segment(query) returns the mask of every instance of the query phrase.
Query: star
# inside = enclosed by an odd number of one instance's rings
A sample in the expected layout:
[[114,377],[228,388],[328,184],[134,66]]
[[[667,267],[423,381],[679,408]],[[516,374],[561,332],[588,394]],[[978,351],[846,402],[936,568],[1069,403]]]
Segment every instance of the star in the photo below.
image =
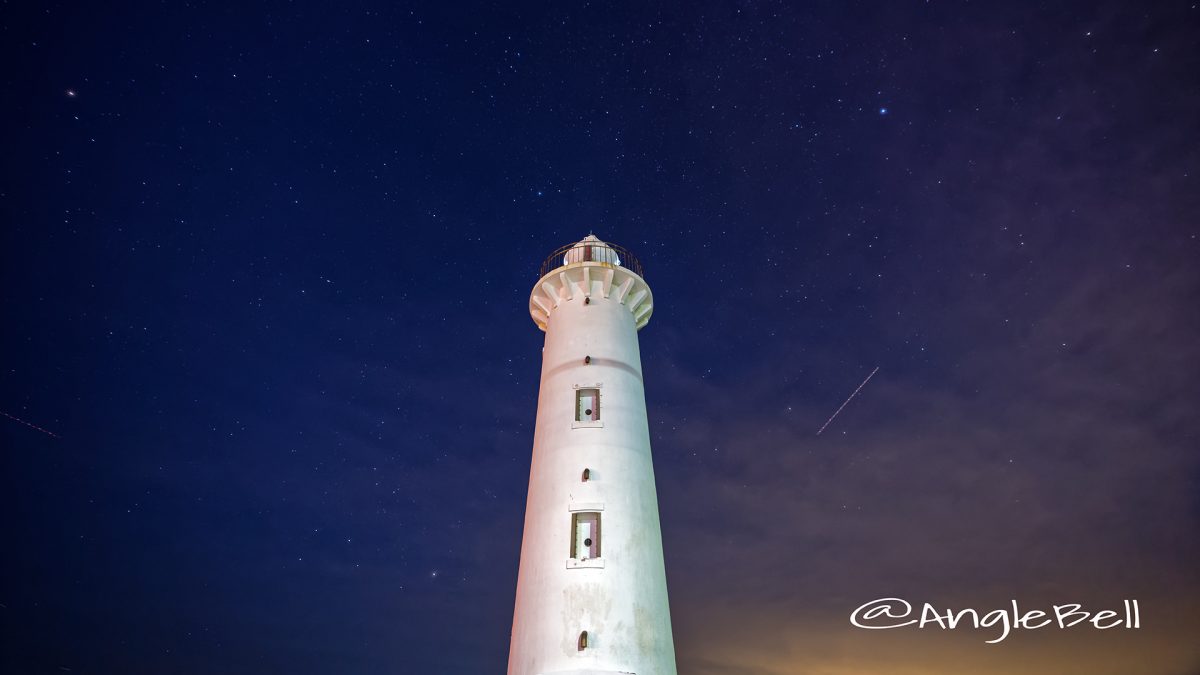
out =
[[885,107],[882,107],[878,109],[878,113],[881,115],[886,115],[889,113],[889,109]]

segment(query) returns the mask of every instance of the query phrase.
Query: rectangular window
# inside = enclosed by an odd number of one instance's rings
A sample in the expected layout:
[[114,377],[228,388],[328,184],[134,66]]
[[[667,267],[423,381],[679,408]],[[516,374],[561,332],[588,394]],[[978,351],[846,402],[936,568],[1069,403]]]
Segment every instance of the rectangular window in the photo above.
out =
[[600,394],[598,388],[582,388],[576,390],[576,414],[575,421],[579,422],[600,421]]
[[577,512],[572,514],[572,532],[571,559],[586,560],[599,558],[601,554],[600,541],[600,512]]

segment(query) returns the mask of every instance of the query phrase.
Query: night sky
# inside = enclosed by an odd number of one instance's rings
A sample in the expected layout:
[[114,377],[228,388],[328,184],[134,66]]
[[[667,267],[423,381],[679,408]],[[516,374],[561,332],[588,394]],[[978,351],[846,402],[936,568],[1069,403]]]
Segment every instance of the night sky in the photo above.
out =
[[[686,675],[883,674],[1192,675],[1200,671],[1200,96],[1200,11],[1195,3],[1001,3],[928,2],[688,3],[677,7],[315,3],[6,3],[0,9],[3,103],[0,425],[0,669],[7,673],[483,674],[505,671],[544,337],[528,316],[528,295],[549,252],[593,232],[636,253],[655,296],[655,314],[640,336],[677,657]],[[1081,603],[1093,611],[1140,600],[1141,630],[1019,630],[997,645],[991,628],[860,630],[848,623],[854,607],[889,595],[957,610]],[[815,432],[875,367],[880,370],[819,437]]]

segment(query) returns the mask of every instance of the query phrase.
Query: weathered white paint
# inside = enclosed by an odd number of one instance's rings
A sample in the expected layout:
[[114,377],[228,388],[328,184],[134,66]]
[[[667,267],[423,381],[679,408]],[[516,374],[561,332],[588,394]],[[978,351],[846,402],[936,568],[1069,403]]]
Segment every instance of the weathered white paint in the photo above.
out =
[[[676,669],[637,333],[653,312],[653,297],[644,280],[606,254],[587,260],[573,252],[564,257],[565,265],[550,272],[535,284],[530,300],[530,314],[546,336],[508,668],[508,675],[676,675]],[[573,511],[599,511],[600,557],[584,561],[570,558]],[[598,387],[600,420],[582,426],[576,419],[577,389]],[[588,631],[588,649],[577,648],[580,632]],[[582,481],[583,469],[590,468],[590,480]],[[591,238],[579,243],[601,243]]]

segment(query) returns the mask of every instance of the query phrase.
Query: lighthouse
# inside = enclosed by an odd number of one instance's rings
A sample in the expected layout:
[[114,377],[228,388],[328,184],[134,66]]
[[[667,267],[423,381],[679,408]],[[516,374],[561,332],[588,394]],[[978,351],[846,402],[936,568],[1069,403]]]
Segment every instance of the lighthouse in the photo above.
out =
[[653,312],[653,297],[639,262],[627,250],[590,236],[558,250],[544,263],[530,296],[529,313],[545,335],[540,385],[507,675],[676,675],[676,668],[638,338]]

